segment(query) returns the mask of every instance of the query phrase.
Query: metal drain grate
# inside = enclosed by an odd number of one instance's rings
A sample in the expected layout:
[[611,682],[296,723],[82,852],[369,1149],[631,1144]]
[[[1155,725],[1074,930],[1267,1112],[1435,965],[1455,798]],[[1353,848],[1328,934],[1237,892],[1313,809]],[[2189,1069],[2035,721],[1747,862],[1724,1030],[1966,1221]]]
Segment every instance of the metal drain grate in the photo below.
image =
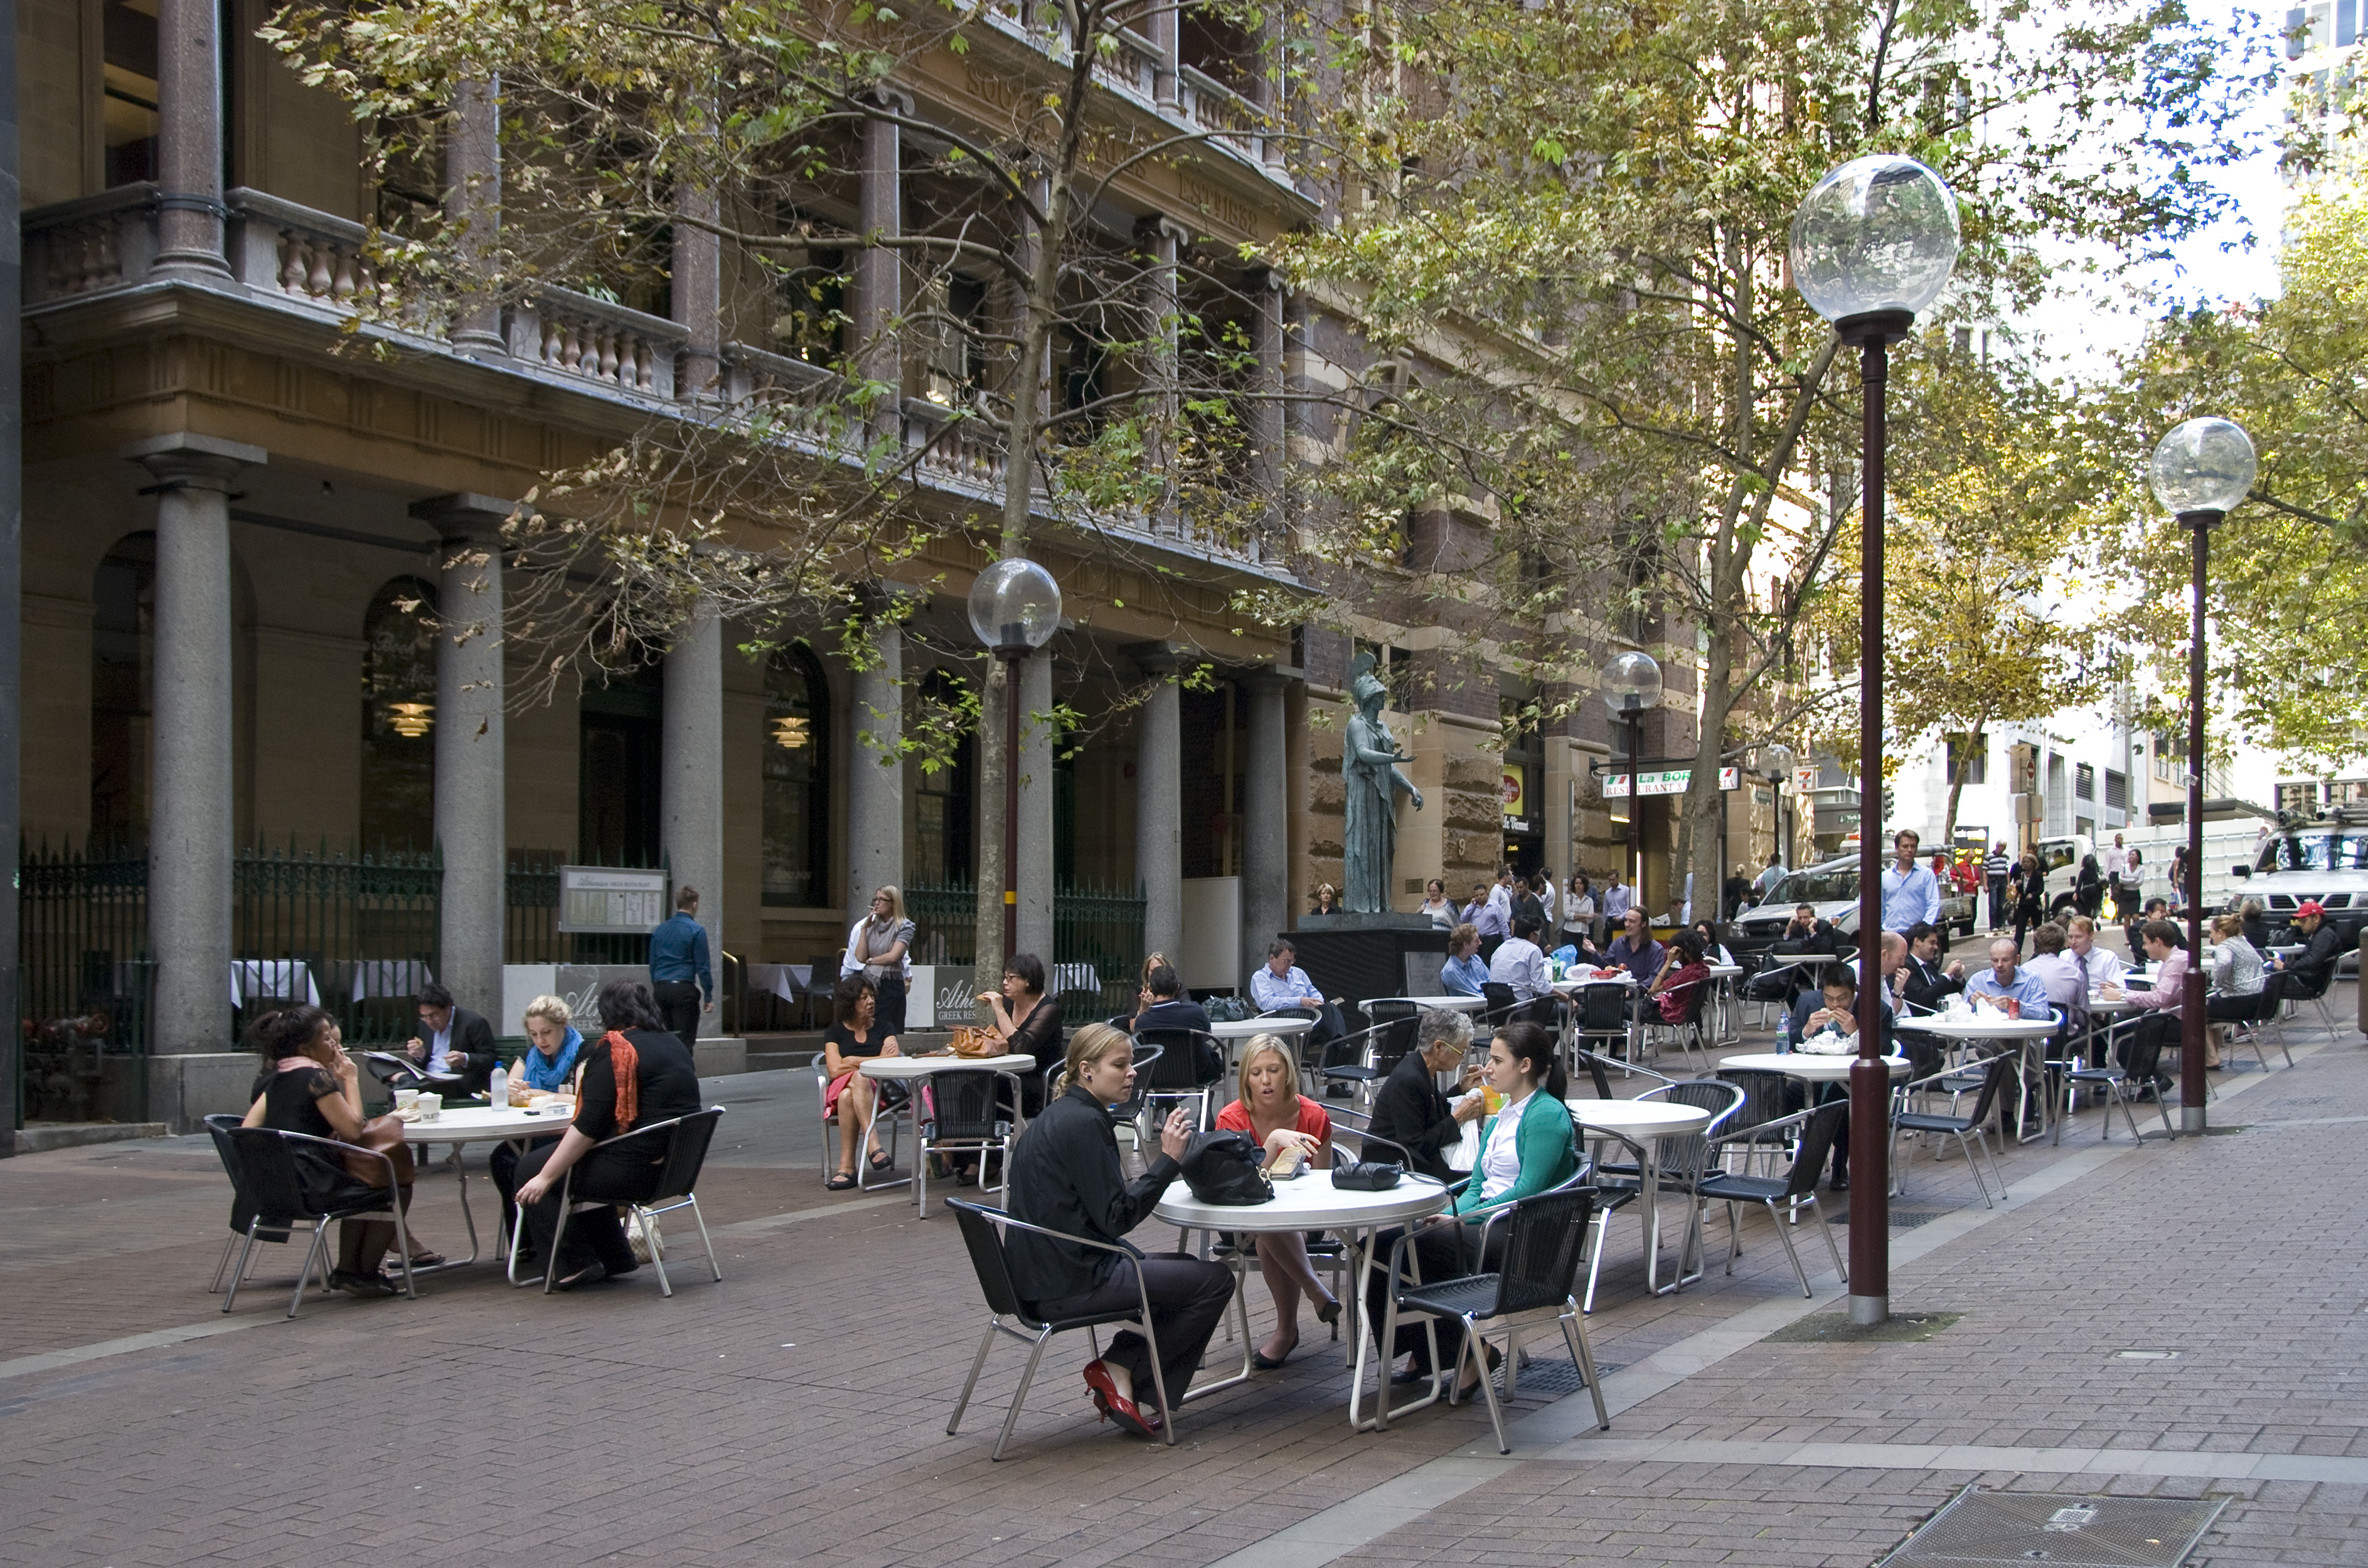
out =
[[1965,1565],[2055,1564],[2059,1568],[2177,1568],[2226,1505],[2226,1498],[2199,1500],[1985,1492],[1975,1487],[1958,1495],[1880,1563],[1877,1568],[1962,1568]]
[[[1584,1388],[1577,1368],[1565,1354],[1549,1359],[1541,1355],[1540,1358],[1522,1368],[1518,1381],[1519,1395],[1525,1398],[1534,1395],[1559,1395],[1578,1392]],[[1621,1364],[1598,1361],[1596,1367],[1599,1378],[1607,1378],[1621,1369]],[[1499,1393],[1503,1389],[1503,1372],[1497,1372]]]

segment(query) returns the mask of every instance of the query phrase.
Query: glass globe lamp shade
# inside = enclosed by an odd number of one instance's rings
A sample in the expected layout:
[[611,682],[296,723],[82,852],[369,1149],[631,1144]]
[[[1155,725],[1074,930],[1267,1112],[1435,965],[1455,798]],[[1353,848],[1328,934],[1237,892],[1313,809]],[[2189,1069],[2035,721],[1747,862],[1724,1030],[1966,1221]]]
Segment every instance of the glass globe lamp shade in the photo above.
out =
[[1834,322],[1878,312],[1920,312],[1937,299],[1952,274],[1960,246],[1956,201],[1936,173],[1916,160],[1892,154],[1854,159],[1826,175],[1797,208],[1790,232],[1789,255],[1793,284],[1817,313]]
[[1645,653],[1632,650],[1617,654],[1605,665],[1599,683],[1605,701],[1614,711],[1633,712],[1657,705],[1662,692],[1661,672],[1656,661]]
[[1762,755],[1766,767],[1771,771],[1781,774],[1788,772],[1793,764],[1794,755],[1788,746],[1780,742],[1771,744],[1763,750]]
[[2228,513],[2245,498],[2252,485],[2257,469],[2255,450],[2247,434],[2239,426],[2226,419],[2210,416],[2189,419],[2164,435],[2152,455],[2149,478],[2154,494],[2163,506],[2175,515],[2201,512]]
[[968,597],[968,616],[976,637],[989,648],[1008,651],[1042,648],[1059,626],[1062,600],[1056,582],[1042,565],[1023,558],[1005,558],[995,562],[978,575]]

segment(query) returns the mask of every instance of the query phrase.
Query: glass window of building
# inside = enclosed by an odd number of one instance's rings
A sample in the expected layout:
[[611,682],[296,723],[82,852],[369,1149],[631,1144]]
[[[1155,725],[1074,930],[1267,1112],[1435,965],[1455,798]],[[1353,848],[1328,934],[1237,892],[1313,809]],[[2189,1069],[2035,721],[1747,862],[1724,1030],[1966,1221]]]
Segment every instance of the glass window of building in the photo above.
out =
[[432,587],[423,579],[406,576],[389,581],[374,597],[365,615],[362,689],[362,767],[361,845],[366,851],[384,848],[425,850],[434,842],[434,739],[436,688]]
[[829,831],[829,696],[821,667],[804,643],[777,650],[767,663],[762,809],[763,829],[762,903],[772,906],[814,907],[834,902],[827,892]]

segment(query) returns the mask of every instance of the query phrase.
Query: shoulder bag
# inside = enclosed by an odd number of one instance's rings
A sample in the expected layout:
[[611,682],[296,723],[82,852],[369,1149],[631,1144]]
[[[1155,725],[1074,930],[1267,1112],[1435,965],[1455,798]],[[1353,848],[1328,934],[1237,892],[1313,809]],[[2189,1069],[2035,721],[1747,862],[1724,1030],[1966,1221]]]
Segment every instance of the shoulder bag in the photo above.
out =
[[[412,1153],[404,1135],[404,1122],[391,1112],[366,1121],[355,1138],[345,1141],[358,1147],[392,1157],[394,1186],[409,1187],[415,1175]],[[388,1186],[388,1167],[386,1162],[350,1151],[342,1155],[347,1175],[367,1186],[381,1189]]]
[[1196,1200],[1210,1205],[1249,1206],[1271,1201],[1275,1195],[1273,1186],[1262,1172],[1262,1147],[1247,1135],[1232,1130],[1196,1133],[1180,1164],[1183,1176]]

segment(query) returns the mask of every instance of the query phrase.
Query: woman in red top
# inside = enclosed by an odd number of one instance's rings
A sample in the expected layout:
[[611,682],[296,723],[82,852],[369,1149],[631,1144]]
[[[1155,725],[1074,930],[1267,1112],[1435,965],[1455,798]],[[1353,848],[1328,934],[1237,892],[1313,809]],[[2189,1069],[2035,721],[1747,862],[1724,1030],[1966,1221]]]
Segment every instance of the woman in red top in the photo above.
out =
[[[1312,1167],[1326,1168],[1331,1164],[1331,1124],[1324,1108],[1298,1094],[1298,1068],[1291,1051],[1277,1035],[1258,1035],[1248,1042],[1239,1066],[1239,1098],[1224,1108],[1216,1119],[1217,1129],[1246,1132],[1263,1145],[1269,1162],[1286,1150],[1304,1153]],[[1317,1315],[1327,1326],[1338,1321],[1341,1305],[1316,1278],[1309,1263],[1305,1237],[1299,1232],[1264,1233],[1243,1239],[1257,1251],[1262,1275],[1276,1305],[1277,1324],[1273,1335],[1251,1356],[1254,1366],[1269,1370],[1282,1366],[1299,1340],[1298,1313],[1302,1294],[1318,1303]]]
[[1684,1024],[1695,988],[1710,978],[1699,935],[1689,928],[1673,935],[1663,970],[1651,987],[1648,996],[1657,1004],[1662,1023]]

